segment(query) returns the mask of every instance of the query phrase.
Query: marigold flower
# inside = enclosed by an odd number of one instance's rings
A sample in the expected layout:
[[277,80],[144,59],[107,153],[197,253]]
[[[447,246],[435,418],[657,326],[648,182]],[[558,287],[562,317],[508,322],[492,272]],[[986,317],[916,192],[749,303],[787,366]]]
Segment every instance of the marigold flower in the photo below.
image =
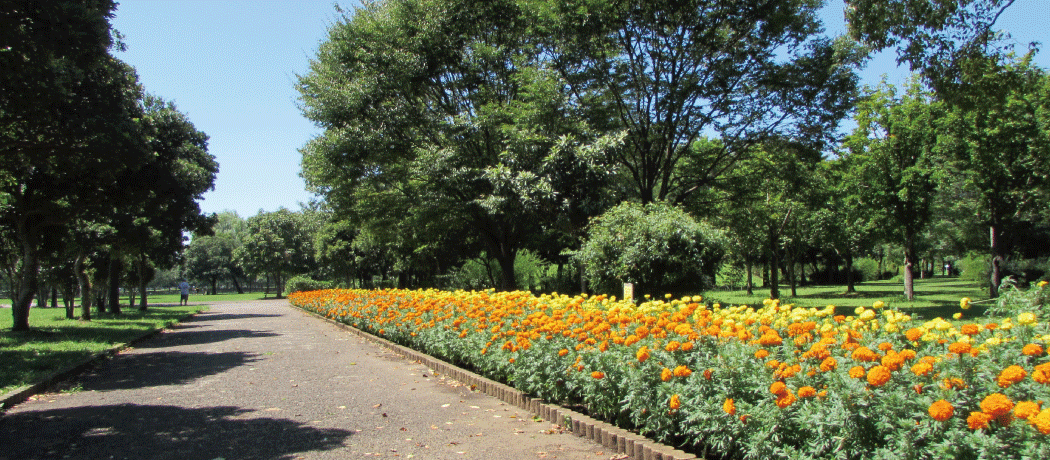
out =
[[1030,325],[1036,323],[1036,317],[1034,313],[1029,312],[1025,312],[1018,315],[1018,321],[1017,319],[1018,324],[1025,325]]
[[838,361],[832,357],[828,357],[823,360],[820,365],[820,370],[823,372],[828,372],[833,370],[837,368]]
[[679,409],[681,405],[681,401],[679,395],[675,394],[673,395],[672,395],[669,401],[669,407],[671,410],[675,410]]
[[960,301],[960,308],[964,310],[968,310],[971,306],[971,299],[967,297],[963,297]]
[[1037,287],[1041,289],[1047,286],[1049,282],[1046,280],[1042,280],[1037,283]]
[[1028,422],[1040,432],[1045,435],[1050,435],[1050,409],[1043,409],[1036,415],[1029,418]]
[[928,410],[929,415],[934,419],[938,421],[946,421],[954,415],[954,408],[951,403],[943,399],[941,399],[931,404]]
[[849,377],[854,378],[860,379],[859,378],[865,377],[866,373],[865,369],[861,366],[853,366],[849,371]]
[[703,376],[705,380],[711,380],[713,375],[713,369],[705,369],[704,373],[703,371]]
[[661,372],[661,380],[665,382],[670,381],[673,376],[673,371],[667,368],[663,368]]
[[723,404],[722,408],[724,412],[730,415],[735,415],[737,412],[733,398],[727,398]]
[[1050,362],[1035,366],[1032,375],[1032,379],[1038,383],[1046,384],[1050,384]]
[[881,361],[881,364],[886,367],[893,371],[899,370],[903,365],[905,359],[898,354],[891,352],[884,356]]
[[1022,349],[1022,354],[1029,356],[1038,356],[1042,355],[1043,351],[1043,347],[1038,344],[1031,344],[1025,345]]
[[1022,381],[1027,375],[1025,369],[1017,365],[1011,365],[1002,371],[997,378],[998,385],[1003,388],[1007,388],[1015,383]]
[[988,427],[988,422],[992,420],[994,417],[988,414],[981,412],[971,412],[969,417],[967,419],[967,423],[968,427],[972,430],[976,430],[983,429]]
[[857,361],[866,362],[872,362],[878,360],[879,358],[878,354],[877,354],[868,348],[863,346],[854,350],[852,354],[851,353],[851,358]]
[[906,338],[910,341],[914,342],[920,340],[924,333],[923,329],[916,328],[912,328],[907,330],[905,334]]
[[1016,404],[1014,408],[1014,415],[1018,418],[1027,420],[1039,413],[1040,407],[1037,402],[1029,401],[1021,401]]
[[558,355],[562,357],[567,355],[569,352],[569,350],[564,348],[560,350],[559,349]]
[[914,364],[910,369],[915,375],[920,376],[928,375],[932,371],[933,367],[927,362],[924,361]]
[[881,351],[886,352],[892,349],[893,349],[893,344],[889,342],[882,342],[876,347]]
[[788,389],[783,393],[778,395],[776,402],[776,405],[782,409],[787,407],[794,403],[797,399]]
[[969,353],[972,349],[971,344],[964,342],[954,342],[948,347],[949,352],[958,354],[960,355]]
[[601,379],[605,377],[605,373],[599,371],[595,371],[591,373],[591,377],[595,379]]
[[787,388],[783,381],[776,381],[770,386],[769,390],[772,394],[776,395],[780,395],[787,392]]
[[980,404],[980,407],[983,412],[994,418],[1010,412],[1013,408],[1014,404],[1008,397],[1000,393],[994,393],[985,397]]
[[891,372],[889,368],[878,364],[870,369],[867,374],[867,380],[870,385],[878,387],[883,385],[891,379]]
[[641,346],[636,353],[636,357],[639,362],[645,362],[650,356],[649,350],[647,346]]
[[681,346],[681,343],[677,341],[672,340],[665,346],[665,350],[669,352],[673,352],[678,350]]
[[799,388],[797,393],[799,398],[803,398],[812,397],[816,395],[817,393],[815,388],[811,386],[804,386]]
[[690,341],[689,341],[682,344],[681,349],[683,351],[691,351],[694,347],[694,342]]
[[754,356],[758,359],[763,359],[769,356],[769,351],[765,349],[758,349],[754,354]]

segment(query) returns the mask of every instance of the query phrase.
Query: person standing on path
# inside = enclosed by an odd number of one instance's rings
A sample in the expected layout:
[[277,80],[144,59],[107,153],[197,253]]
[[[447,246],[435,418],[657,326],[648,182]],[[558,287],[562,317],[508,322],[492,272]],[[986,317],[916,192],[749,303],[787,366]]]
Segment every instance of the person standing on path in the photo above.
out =
[[185,279],[180,282],[179,287],[181,296],[180,299],[180,305],[188,305],[188,300],[190,288],[188,283]]

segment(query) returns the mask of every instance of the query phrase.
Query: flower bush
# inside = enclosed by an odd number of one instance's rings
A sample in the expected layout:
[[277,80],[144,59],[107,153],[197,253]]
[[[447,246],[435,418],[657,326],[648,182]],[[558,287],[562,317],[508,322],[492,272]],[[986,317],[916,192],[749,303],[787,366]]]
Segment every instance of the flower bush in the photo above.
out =
[[1044,315],[1027,310],[997,322],[971,321],[957,327],[942,318],[923,322],[877,304],[848,316],[834,315],[834,307],[807,310],[768,299],[762,307],[703,305],[699,297],[655,300],[636,305],[604,296],[532,295],[526,292],[407,290],[323,290],[289,295],[293,304],[476,371],[548,401],[582,407],[592,415],[697,453],[713,452],[731,458],[1050,458],[1050,364],[1046,352],[1050,331]]

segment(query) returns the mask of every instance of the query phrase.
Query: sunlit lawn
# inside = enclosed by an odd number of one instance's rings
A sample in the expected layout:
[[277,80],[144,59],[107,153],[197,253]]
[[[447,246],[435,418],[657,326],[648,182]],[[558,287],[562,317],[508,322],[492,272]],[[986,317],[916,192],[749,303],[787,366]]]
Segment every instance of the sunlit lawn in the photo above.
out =
[[[903,294],[903,283],[898,281],[879,281],[858,283],[854,294],[845,294],[845,286],[814,286],[798,287],[797,296],[791,297],[789,286],[780,286],[781,302],[803,307],[824,307],[828,305],[835,305],[840,313],[849,314],[858,306],[871,306],[873,302],[881,300],[890,308],[898,309],[923,318],[943,317],[948,318],[953,314],[960,311],[959,300],[965,296],[977,301],[987,299],[987,292],[975,284],[953,277],[935,277],[915,280],[915,301],[908,301]],[[769,295],[769,289],[756,287],[753,295],[748,296],[746,291],[712,291],[705,294],[705,299],[725,305],[753,305],[760,306]],[[989,302],[979,303],[966,312],[967,316],[982,314]]]
[[206,306],[201,305],[179,306],[151,306],[145,313],[125,306],[124,313],[118,317],[107,315],[87,321],[65,319],[65,310],[61,308],[31,308],[30,313],[30,325],[32,330],[28,332],[11,332],[12,319],[11,308],[0,308],[0,395],[22,386],[38,382],[51,373],[69,367],[94,354],[108,349],[116,345],[127,343],[152,331],[172,325],[190,314],[205,310]]

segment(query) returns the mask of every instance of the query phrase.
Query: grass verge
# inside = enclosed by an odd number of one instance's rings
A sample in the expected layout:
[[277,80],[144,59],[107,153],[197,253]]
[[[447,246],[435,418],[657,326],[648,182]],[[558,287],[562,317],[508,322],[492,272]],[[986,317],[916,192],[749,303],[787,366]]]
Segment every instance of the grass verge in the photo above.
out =
[[[828,305],[835,305],[839,313],[850,314],[858,306],[870,307],[874,301],[884,301],[887,307],[928,319],[937,317],[948,318],[953,314],[960,311],[959,300],[964,297],[968,297],[975,301],[987,299],[987,292],[977,285],[955,277],[935,277],[915,280],[915,301],[908,301],[903,294],[903,283],[898,281],[875,281],[856,284],[856,293],[846,294],[844,285],[798,287],[796,296],[790,296],[790,287],[781,286],[781,303],[790,303],[800,307],[822,308]],[[744,305],[761,306],[764,299],[768,298],[769,288],[756,288],[750,296],[744,290],[736,291],[710,291],[704,295],[706,301],[718,302],[724,305]],[[980,302],[965,314],[972,317],[983,313],[982,304]]]
[[29,325],[34,329],[27,332],[11,332],[12,318],[10,308],[0,308],[0,396],[20,387],[37,383],[53,373],[77,364],[95,354],[134,340],[152,331],[173,325],[186,316],[207,309],[202,305],[179,306],[168,305],[164,306],[151,306],[145,313],[134,309],[125,309],[125,313],[119,317],[105,316],[88,321],[67,320],[63,308],[31,308]]

